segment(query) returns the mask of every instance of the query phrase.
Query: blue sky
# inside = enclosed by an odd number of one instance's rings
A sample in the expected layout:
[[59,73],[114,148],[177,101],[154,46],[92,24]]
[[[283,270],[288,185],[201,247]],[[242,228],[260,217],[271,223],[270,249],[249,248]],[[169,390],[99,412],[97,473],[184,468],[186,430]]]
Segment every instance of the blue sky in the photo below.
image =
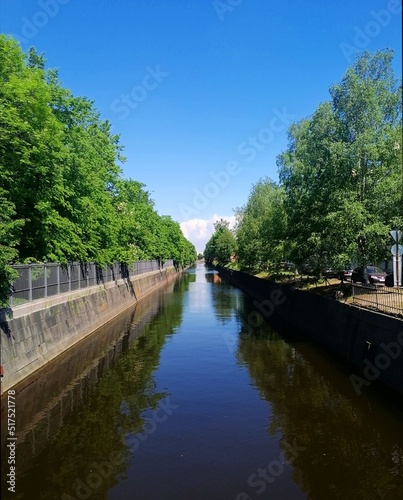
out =
[[124,175],[143,182],[151,193],[159,213],[170,215],[181,224],[185,234],[201,251],[211,233],[214,219],[234,216],[233,209],[246,203],[252,184],[267,176],[278,180],[276,156],[287,147],[287,129],[290,124],[311,115],[320,103],[329,99],[328,89],[332,83],[339,82],[357,53],[388,48],[395,49],[394,69],[397,77],[401,79],[401,0],[285,0],[281,2],[261,0],[0,0],[0,31],[17,37],[25,51],[32,45],[45,54],[48,67],[58,67],[62,83],[76,95],[85,96],[94,101],[103,118],[111,121],[125,148],[126,163],[122,166]]

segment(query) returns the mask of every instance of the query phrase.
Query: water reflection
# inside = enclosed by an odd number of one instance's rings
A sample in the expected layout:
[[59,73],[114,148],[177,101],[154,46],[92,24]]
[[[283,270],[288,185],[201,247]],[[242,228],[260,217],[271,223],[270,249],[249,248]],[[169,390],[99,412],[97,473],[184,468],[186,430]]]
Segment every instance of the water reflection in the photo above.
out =
[[272,415],[269,431],[272,436],[279,432],[284,437],[298,435],[298,444],[305,449],[294,463],[296,480],[312,499],[335,498],[351,498],[352,490],[356,498],[399,498],[403,481],[403,427],[396,422],[396,428],[392,433],[375,422],[380,413],[369,405],[365,408],[334,389],[332,382],[324,376],[318,376],[317,367],[308,361],[295,347],[280,340],[272,339],[264,344],[253,333],[240,339],[239,358],[247,365],[252,377],[262,396],[271,403]]
[[189,290],[189,287],[190,283],[194,283],[196,281],[196,277],[195,268],[193,267],[189,269],[188,269],[186,273],[184,273],[180,274],[174,283],[174,292],[185,292]]
[[217,284],[221,284],[222,280],[218,272],[213,270],[206,272],[204,274],[204,280],[203,281],[199,278],[203,275],[202,273],[200,273],[198,282],[202,282]]
[[[254,384],[263,398],[270,403],[272,412],[268,431],[271,436],[281,434],[282,441],[297,438],[298,446],[304,449],[294,461],[294,479],[311,499],[336,498],[381,498],[400,499],[403,489],[403,424],[396,408],[387,409],[387,403],[374,394],[369,399],[356,396],[344,368],[307,343],[287,343],[273,331],[267,331],[265,325],[252,328],[241,328],[237,354],[239,361],[247,366]],[[238,313],[244,321],[253,309],[250,299],[243,297]],[[287,455],[287,447],[282,449]]]
[[[61,368],[63,373],[74,367],[74,377],[63,386],[64,374],[50,371],[45,387],[52,390],[47,401],[43,395],[42,407],[37,403],[29,418],[28,408],[40,393],[41,381],[33,394],[25,391],[24,429],[20,428],[19,465],[25,461],[27,470],[18,475],[18,498],[73,499],[99,499],[224,500],[265,498],[276,499],[395,499],[401,498],[403,430],[398,412],[387,407],[377,395],[357,397],[343,368],[306,342],[286,341],[263,321],[247,323],[254,308],[252,302],[239,291],[222,282],[217,274],[199,266],[182,275],[171,288],[140,302],[144,313],[128,318],[124,331],[113,335],[109,329],[94,343],[76,353],[77,365],[70,359]],[[226,343],[227,335],[237,340],[230,350]],[[22,398],[16,407],[24,407]]]
[[[64,493],[70,498],[88,498],[96,490],[96,498],[107,498],[106,492],[126,473],[128,461],[133,452],[127,445],[127,436],[142,435],[147,422],[146,415],[157,408],[169,394],[165,391],[157,391],[153,376],[153,372],[158,364],[161,349],[167,338],[175,333],[182,320],[183,306],[182,296],[192,281],[191,275],[183,275],[174,284],[142,300],[134,313],[130,311],[108,326],[104,334],[95,336],[75,352],[76,356],[66,358],[66,363],[58,362],[44,371],[42,378],[38,378],[38,391],[49,385],[42,401],[32,411],[29,405],[26,412],[22,413],[24,403],[35,394],[35,387],[20,388],[16,405],[22,415],[17,421],[19,433],[17,437],[18,477],[18,498],[60,499]],[[78,356],[87,361],[81,364],[81,371],[72,381],[67,367],[72,368],[71,362]],[[5,444],[3,440],[2,445],[2,475],[4,479],[7,470]],[[2,486],[2,498],[9,497],[4,480]],[[52,403],[52,382],[56,391]],[[80,363],[76,364],[75,370],[80,370]],[[155,330],[155,320],[160,327]],[[94,358],[89,357],[96,351]],[[112,342],[114,336],[119,338]]]
[[235,289],[226,284],[216,272],[205,273],[206,281],[214,286],[210,287],[209,291],[212,297],[212,304],[216,318],[221,324],[226,324],[231,320],[238,308],[238,300],[240,295],[238,290]]

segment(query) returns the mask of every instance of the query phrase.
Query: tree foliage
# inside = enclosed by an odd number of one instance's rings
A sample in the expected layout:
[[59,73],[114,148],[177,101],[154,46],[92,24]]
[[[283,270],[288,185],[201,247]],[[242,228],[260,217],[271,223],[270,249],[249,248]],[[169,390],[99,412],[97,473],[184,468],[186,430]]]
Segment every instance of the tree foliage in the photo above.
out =
[[341,82],[330,86],[331,100],[320,104],[312,116],[290,126],[288,148],[278,156],[280,187],[267,180],[260,181],[253,187],[247,205],[237,212],[238,223],[237,234],[240,263],[247,268],[264,267],[268,261],[291,260],[298,264],[310,264],[318,270],[329,266],[340,268],[353,262],[364,263],[380,261],[387,257],[391,228],[403,228],[402,120],[402,106],[401,83],[395,79],[391,64],[393,56],[392,50],[385,50],[374,54],[363,53],[347,71]]
[[194,261],[196,257],[195,249],[184,237],[177,223],[159,215],[144,185],[131,179],[124,179],[119,164],[124,161],[118,135],[112,134],[109,122],[102,120],[92,101],[84,97],[76,97],[62,86],[56,70],[45,70],[45,59],[32,48],[24,55],[16,41],[0,34],[0,224],[0,281],[4,290],[12,276],[9,262],[31,259],[66,262],[75,260],[108,263],[118,260],[128,263],[138,259],[159,259],[163,261],[173,257],[181,265]]
[[282,260],[287,245],[286,236],[287,219],[284,206],[284,190],[268,178],[259,180],[252,188],[246,205],[236,211],[237,223],[236,231],[238,247],[238,258],[242,267],[249,269],[264,269],[272,262],[278,262]]
[[214,224],[215,233],[214,233],[207,243],[204,252],[204,256],[207,262],[212,262],[214,259],[223,264],[228,263],[236,253],[237,249],[237,244],[234,233],[229,228],[229,222],[223,219],[221,219]]

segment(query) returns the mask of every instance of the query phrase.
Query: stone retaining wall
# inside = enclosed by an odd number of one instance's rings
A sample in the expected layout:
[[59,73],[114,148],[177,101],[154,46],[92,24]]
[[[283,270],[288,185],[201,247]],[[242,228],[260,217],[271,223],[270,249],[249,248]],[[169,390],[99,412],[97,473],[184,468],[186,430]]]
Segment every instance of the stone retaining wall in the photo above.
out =
[[0,313],[1,347],[1,362],[4,372],[2,387],[3,393],[33,373],[77,343],[145,296],[176,277],[178,273],[173,267],[136,276],[128,280],[120,280],[116,282],[110,282],[74,292],[32,302],[7,310],[3,309]]
[[[225,281],[241,289],[256,299],[255,305],[277,329],[306,336],[332,352],[340,359],[350,365],[358,375],[352,374],[350,379],[358,393],[373,383],[380,383],[403,396],[403,321],[398,318],[375,312],[287,286],[236,271],[231,271],[226,268],[216,267]],[[272,297],[281,297],[281,300],[273,301]]]

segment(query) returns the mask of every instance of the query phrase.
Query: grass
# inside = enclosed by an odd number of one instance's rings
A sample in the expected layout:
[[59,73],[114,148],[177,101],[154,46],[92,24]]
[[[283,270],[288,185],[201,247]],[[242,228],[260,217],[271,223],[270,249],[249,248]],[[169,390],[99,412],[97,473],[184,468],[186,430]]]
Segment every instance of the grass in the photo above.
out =
[[341,296],[344,302],[352,302],[351,291],[351,287],[348,282],[342,283],[338,278],[330,278],[324,281],[324,283],[319,283],[316,277],[305,275],[299,275],[289,271],[285,271],[278,273],[271,273],[267,271],[262,271],[254,275],[259,278],[274,281],[278,283],[291,285],[301,290],[320,295],[335,298],[336,292],[342,292]]
[[230,262],[228,263],[224,266],[224,267],[238,271],[240,270],[240,267],[237,262]]

